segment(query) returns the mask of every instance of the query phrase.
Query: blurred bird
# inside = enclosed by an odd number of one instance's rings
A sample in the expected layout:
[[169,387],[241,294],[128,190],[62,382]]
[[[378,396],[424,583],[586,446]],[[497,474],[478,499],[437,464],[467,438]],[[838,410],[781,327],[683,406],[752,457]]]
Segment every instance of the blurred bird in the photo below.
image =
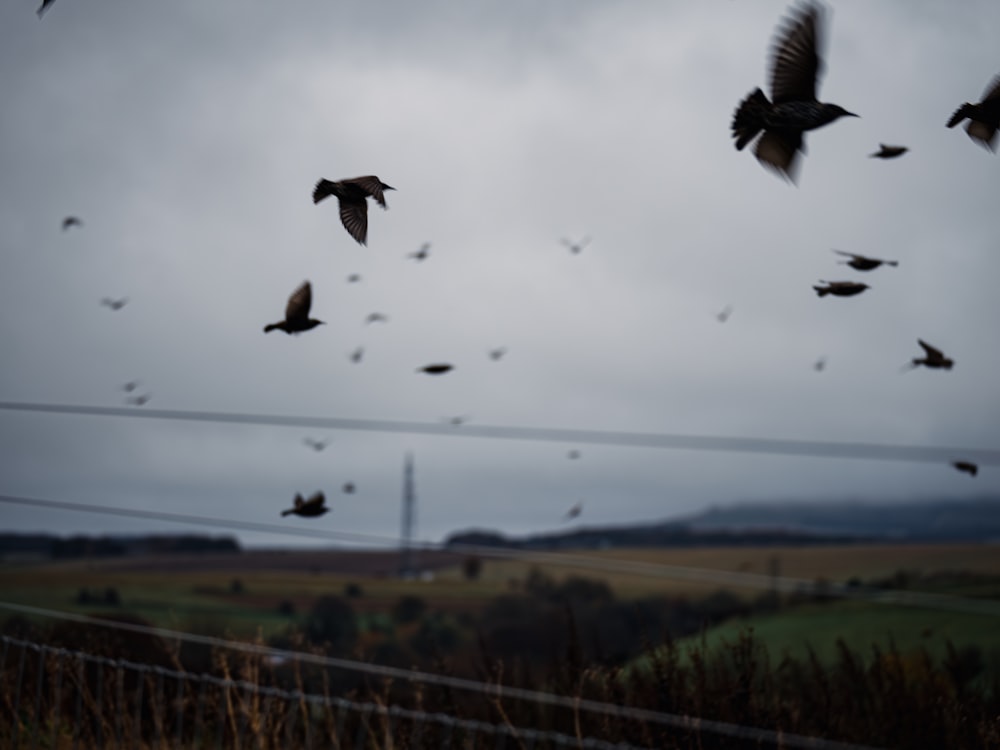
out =
[[870,287],[866,284],[857,282],[847,281],[839,281],[829,282],[821,280],[820,284],[826,284],[826,286],[812,286],[820,298],[828,294],[845,297],[859,294]]
[[721,323],[726,323],[733,311],[732,305],[727,305],[723,310],[716,314],[717,320]]
[[342,487],[342,491],[346,494],[354,494],[356,490],[356,486],[351,482],[345,482]]
[[408,254],[407,257],[420,262],[429,257],[430,243],[423,243],[418,250]]
[[[61,225],[62,231],[66,231],[72,227],[82,227],[83,223],[82,220],[75,216],[68,216],[63,219]],[[49,0],[50,3],[53,0]]]
[[388,322],[388,317],[381,313],[377,312],[373,312],[368,315],[365,320],[366,324],[369,324],[377,322]]
[[840,250],[834,249],[833,252],[846,257],[850,258],[850,261],[840,261],[859,271],[867,271],[875,269],[884,264],[888,266],[895,267],[899,265],[898,261],[878,259],[848,252]]
[[465,415],[457,415],[459,416],[447,417],[443,420],[450,424],[455,426],[459,426],[463,424],[468,421],[469,417]]
[[128,298],[114,299],[106,297],[102,299],[100,304],[108,307],[114,311],[120,311],[128,302]]
[[311,283],[305,280],[290,296],[286,306],[285,319],[279,322],[266,325],[263,330],[266,334],[275,329],[281,330],[288,334],[297,334],[311,329],[325,322],[310,318],[309,314],[311,305]]
[[981,102],[974,104],[966,102],[954,112],[947,124],[947,128],[952,128],[965,119],[970,119],[965,129],[970,137],[992,151],[996,151],[996,140],[997,132],[1000,127],[1000,74],[992,79],[984,92]]
[[137,380],[133,380],[125,383],[121,385],[121,390],[122,390],[128,393],[131,393],[137,389],[141,382]]
[[125,400],[128,404],[141,407],[150,401],[152,397],[152,394],[142,394],[137,396],[131,397]]
[[581,451],[574,449],[572,449],[567,452],[567,458],[571,460],[575,460],[581,458]]
[[315,186],[312,197],[315,205],[330,195],[338,197],[340,215],[343,226],[359,244],[365,245],[367,234],[367,198],[372,196],[383,209],[387,208],[384,196],[384,191],[396,189],[384,183],[377,176],[371,175],[336,181],[321,179]]
[[879,150],[869,155],[872,158],[889,159],[898,157],[910,150],[904,146],[895,146],[879,143]]
[[332,441],[329,439],[321,440],[310,437],[306,437],[303,441],[304,444],[317,452],[323,451]]
[[816,372],[821,372],[825,370],[826,364],[826,357],[821,357],[816,360],[813,367]]
[[561,238],[561,243],[567,247],[572,254],[579,254],[586,246],[590,244],[591,239],[588,235],[577,242],[574,242],[566,238]]
[[417,372],[421,372],[434,375],[444,374],[455,368],[452,365],[444,363],[440,363],[436,364],[430,364],[417,369]]
[[38,8],[37,13],[38,17],[41,18],[55,0],[43,0],[42,5]]
[[967,473],[974,478],[978,472],[978,465],[972,462],[961,460],[955,461],[950,464],[957,470],[961,472]]
[[346,278],[348,283],[355,283],[360,282],[362,278],[360,274],[355,273],[350,275]]
[[816,97],[817,80],[823,64],[821,59],[822,9],[818,4],[808,3],[798,9],[784,21],[772,43],[770,57],[772,102],[758,87],[741,102],[734,115],[731,127],[737,150],[741,150],[763,130],[763,135],[755,146],[755,154],[759,162],[795,182],[797,152],[804,151],[803,132],[824,126],[843,116],[858,116],[837,105],[819,102]]
[[913,358],[907,369],[914,369],[921,365],[934,369],[946,369],[950,370],[954,364],[953,360],[945,356],[942,351],[919,339],[918,343],[923,349],[925,353],[925,357]]
[[583,502],[576,502],[567,512],[564,517],[564,520],[567,521],[577,518],[582,512],[583,506]]
[[362,361],[364,353],[364,347],[359,347],[351,353],[350,358],[353,363],[359,363]]
[[492,360],[498,361],[505,355],[507,350],[506,347],[498,347],[489,351],[489,355]]
[[325,505],[325,495],[321,492],[317,492],[305,501],[300,494],[296,494],[293,503],[293,507],[282,511],[281,515],[282,517],[293,514],[303,517],[314,517],[321,516],[330,510]]

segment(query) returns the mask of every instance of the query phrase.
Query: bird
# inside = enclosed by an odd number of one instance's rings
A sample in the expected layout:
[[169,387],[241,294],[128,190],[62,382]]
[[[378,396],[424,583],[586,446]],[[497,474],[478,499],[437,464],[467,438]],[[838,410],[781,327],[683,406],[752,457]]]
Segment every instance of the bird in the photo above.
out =
[[982,99],[979,103],[973,104],[967,102],[961,105],[953,114],[947,123],[947,128],[953,128],[965,119],[969,120],[966,129],[968,136],[992,151],[996,151],[997,132],[1000,127],[1000,75],[996,75],[987,86]]
[[[81,219],[75,216],[67,216],[62,220],[61,227],[63,232],[73,227],[82,227],[83,223]],[[49,0],[50,3],[53,0]]]
[[372,196],[383,209],[387,208],[384,196],[384,191],[396,189],[384,183],[376,176],[370,175],[336,181],[320,179],[315,186],[312,197],[315,204],[332,195],[338,197],[340,217],[344,228],[360,245],[366,245],[367,235],[367,198]]
[[325,495],[321,492],[317,492],[308,499],[304,500],[301,494],[296,493],[293,503],[293,507],[280,512],[282,517],[293,514],[303,517],[315,517],[320,516],[328,512],[329,508],[325,506]]
[[835,249],[832,251],[846,257],[850,258],[850,260],[841,262],[858,271],[867,271],[875,269],[884,264],[888,266],[895,267],[899,265],[898,261],[879,259]]
[[721,323],[726,323],[733,311],[732,305],[727,305],[723,310],[716,314],[717,320]]
[[140,394],[140,395],[128,398],[126,400],[128,404],[141,407],[150,401],[152,397],[152,394]]
[[771,101],[759,87],[746,97],[735,111],[731,127],[736,149],[741,150],[763,131],[755,147],[755,154],[759,162],[794,182],[796,175],[798,151],[804,151],[803,133],[826,125],[842,117],[858,117],[839,105],[819,102],[816,97],[817,79],[823,67],[820,48],[823,29],[821,6],[808,2],[786,19],[776,35],[770,54],[771,82]]
[[346,494],[354,494],[356,490],[356,486],[351,482],[347,482],[342,485],[342,491]]
[[424,367],[417,368],[417,372],[422,372],[428,374],[437,375],[444,374],[454,369],[453,365],[445,363],[436,363],[423,366]]
[[576,242],[570,240],[566,238],[561,238],[561,243],[567,247],[572,254],[579,254],[591,241],[591,237],[587,236]]
[[491,359],[495,361],[498,361],[506,354],[507,348],[502,346],[490,350],[488,353]]
[[951,465],[960,472],[968,473],[970,476],[975,477],[978,472],[978,465],[972,462],[963,460],[953,461]]
[[571,460],[578,460],[581,456],[581,452],[576,449],[572,449],[567,452],[567,458]]
[[458,416],[446,417],[445,416],[444,421],[454,426],[460,426],[469,420],[470,417],[466,415],[456,415]]
[[858,282],[846,281],[837,281],[829,282],[820,280],[820,284],[826,284],[826,286],[814,286],[813,288],[817,293],[820,298],[828,294],[845,297],[859,294],[870,287],[866,284]]
[[821,372],[825,369],[826,365],[826,357],[821,357],[816,360],[812,368],[817,372]]
[[106,297],[102,299],[100,304],[108,307],[114,311],[120,311],[128,302],[128,298],[114,299]]
[[386,315],[379,312],[373,312],[368,315],[365,320],[366,324],[369,324],[377,322],[388,322],[388,318]]
[[361,275],[356,273],[351,273],[347,278],[347,283],[356,283],[361,281]]
[[424,242],[418,250],[412,252],[407,255],[408,258],[412,258],[418,262],[425,260],[429,255],[431,244]]
[[131,393],[137,389],[141,382],[137,380],[133,380],[125,383],[121,385],[121,390],[122,390],[128,393]]
[[331,440],[327,439],[323,440],[310,437],[306,437],[303,441],[304,444],[317,452],[321,452],[330,444]]
[[353,363],[361,363],[364,353],[364,347],[359,347],[350,354],[350,358]]
[[924,357],[913,358],[908,369],[913,369],[921,365],[925,366],[932,369],[945,369],[950,370],[954,365],[954,361],[944,355],[942,351],[918,338],[918,343],[923,349],[925,353]]
[[577,518],[582,512],[583,506],[583,502],[576,502],[567,512],[564,517],[564,520],[567,521]]
[[56,0],[43,0],[42,5],[38,8],[37,13],[38,17],[41,18],[52,4]]
[[902,146],[894,146],[880,143],[878,151],[869,155],[870,158],[890,159],[896,158],[904,154],[909,150],[908,147]]
[[304,281],[291,295],[286,306],[285,319],[279,322],[266,325],[263,330],[266,334],[275,329],[281,330],[288,334],[297,334],[311,329],[325,322],[309,317],[311,302],[311,285],[309,281]]

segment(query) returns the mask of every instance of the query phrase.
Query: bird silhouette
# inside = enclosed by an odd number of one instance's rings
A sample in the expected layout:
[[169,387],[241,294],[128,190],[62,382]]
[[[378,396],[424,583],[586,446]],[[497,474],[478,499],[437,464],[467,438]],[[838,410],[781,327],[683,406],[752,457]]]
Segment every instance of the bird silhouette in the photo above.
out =
[[329,508],[325,506],[325,495],[321,492],[315,492],[308,500],[304,500],[301,494],[296,494],[293,503],[293,507],[280,512],[282,517],[292,514],[302,517],[318,517],[328,512]]
[[263,330],[266,334],[275,329],[281,330],[288,334],[297,334],[311,329],[325,322],[310,318],[309,314],[311,305],[311,283],[305,280],[290,296],[286,306],[285,319],[279,322],[266,325]]
[[368,315],[365,320],[366,324],[369,324],[377,322],[381,322],[383,323],[388,322],[388,318],[386,315],[379,312],[373,312]]
[[814,362],[813,369],[817,372],[821,372],[825,370],[826,364],[826,357],[820,357]]
[[362,278],[360,274],[354,273],[347,276],[347,283],[355,283],[360,282]]
[[384,196],[384,191],[396,189],[384,183],[376,176],[370,175],[336,181],[320,179],[314,189],[312,198],[315,205],[330,195],[338,197],[340,216],[343,226],[359,244],[365,245],[367,237],[367,198],[372,196],[383,209],[387,208]]
[[49,8],[56,0],[43,0],[41,5],[36,12],[39,18],[41,18]]
[[364,353],[364,347],[359,347],[350,354],[350,358],[353,363],[359,363],[362,361]]
[[945,369],[949,370],[954,366],[954,361],[944,355],[942,351],[922,340],[918,339],[918,343],[923,349],[925,353],[924,357],[913,358],[910,363],[908,369],[913,369],[921,365],[925,366],[932,369]]
[[845,297],[859,294],[870,287],[866,284],[858,282],[846,281],[837,281],[829,282],[820,280],[820,284],[826,284],[826,286],[814,286],[813,288],[817,293],[820,298],[828,294]]
[[581,452],[576,449],[572,449],[567,452],[567,458],[571,460],[578,460],[581,456]]
[[895,146],[879,143],[879,150],[869,155],[872,158],[889,159],[896,158],[904,154],[909,150],[908,147],[902,146]]
[[841,262],[859,271],[867,271],[875,269],[884,264],[888,266],[895,267],[899,265],[898,261],[879,259],[835,249],[832,251],[846,257],[850,258],[850,260]]
[[138,387],[140,385],[140,381],[136,380],[132,380],[125,383],[121,385],[121,390],[130,393],[134,392]]
[[1000,127],[1000,75],[996,75],[987,86],[982,99],[979,103],[974,104],[966,102],[955,111],[947,123],[947,128],[952,128],[964,120],[969,119],[966,130],[970,138],[978,142],[985,147],[995,152],[996,148],[997,132]]
[[150,401],[152,397],[152,394],[142,394],[126,399],[127,404],[141,407]]
[[[82,227],[83,223],[81,219],[75,216],[68,216],[63,219],[61,226],[62,230],[64,232],[73,227]],[[53,0],[49,0],[50,2]]]
[[716,315],[717,320],[721,323],[726,323],[733,311],[732,305],[728,305]]
[[582,512],[583,506],[583,502],[577,502],[567,511],[564,517],[564,521],[569,521],[579,517]]
[[356,487],[354,483],[350,482],[347,482],[342,485],[342,491],[346,494],[354,494],[356,491]]
[[331,443],[331,439],[317,439],[310,437],[306,437],[303,441],[304,444],[317,452],[321,452]]
[[415,260],[418,262],[425,260],[430,255],[430,243],[423,243],[419,249],[408,254],[407,257]]
[[470,417],[466,415],[456,415],[458,416],[446,417],[445,416],[444,421],[454,426],[460,426],[468,421]]
[[112,311],[118,311],[128,304],[128,298],[113,299],[105,297],[101,301],[101,305],[109,307]]
[[963,460],[953,461],[951,465],[957,470],[968,474],[973,477],[977,476],[978,470],[978,465],[972,462]]
[[428,374],[437,375],[444,374],[454,369],[453,365],[445,363],[436,363],[434,364],[430,364],[417,369],[417,372],[422,372]]
[[572,254],[579,254],[586,246],[590,244],[591,240],[590,236],[587,236],[576,242],[570,240],[566,238],[561,238],[561,243],[567,247]]
[[771,50],[771,102],[758,87],[743,100],[735,111],[731,127],[737,150],[741,150],[763,131],[755,147],[755,154],[759,162],[795,182],[798,152],[804,151],[803,133],[823,126],[845,116],[858,116],[837,105],[819,102],[816,97],[817,79],[823,66],[820,47],[823,30],[822,8],[813,2],[800,7],[785,20],[776,35]]
[[501,346],[493,349],[489,351],[489,355],[492,360],[497,361],[503,358],[507,351],[506,347]]

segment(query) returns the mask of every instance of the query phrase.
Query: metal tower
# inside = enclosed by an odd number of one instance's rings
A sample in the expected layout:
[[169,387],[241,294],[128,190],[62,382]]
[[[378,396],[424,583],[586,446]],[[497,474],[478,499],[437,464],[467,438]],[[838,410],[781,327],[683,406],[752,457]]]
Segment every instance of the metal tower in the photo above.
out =
[[402,511],[401,544],[401,554],[399,574],[401,578],[412,578],[417,575],[414,551],[412,545],[415,520],[415,505],[416,501],[414,485],[413,460],[411,454],[407,453],[404,468],[403,504]]

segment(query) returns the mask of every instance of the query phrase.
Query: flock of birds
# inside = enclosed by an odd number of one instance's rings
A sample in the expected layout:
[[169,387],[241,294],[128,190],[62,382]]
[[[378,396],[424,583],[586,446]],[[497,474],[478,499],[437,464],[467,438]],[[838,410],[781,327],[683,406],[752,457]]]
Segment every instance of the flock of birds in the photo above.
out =
[[[821,6],[809,0],[789,14],[778,31],[771,51],[771,99],[758,87],[736,107],[731,127],[737,151],[754,142],[754,154],[761,164],[794,183],[799,165],[799,154],[804,151],[804,134],[845,117],[859,117],[838,105],[817,100],[817,81],[823,65],[820,50],[823,27]],[[376,176],[370,175],[333,181],[322,177],[311,192],[314,205],[336,197],[343,229],[360,245],[367,245],[369,197],[386,210],[385,192],[396,190]],[[988,84],[980,102],[962,104],[945,124],[950,129],[965,121],[968,135],[984,147],[995,151],[1000,120],[1000,74]],[[286,304],[284,318],[263,327],[264,334],[276,330],[298,335],[325,323],[310,316],[313,290],[308,279],[293,291]],[[283,516],[319,517],[329,510],[322,491],[306,499],[297,493],[292,507],[281,512]],[[823,281],[813,287],[818,296],[853,297],[870,288],[867,283],[851,280]],[[934,346],[918,338],[924,356],[913,357],[906,369],[921,367],[950,370],[955,362]],[[870,272],[883,266],[898,267],[898,261],[870,257],[840,250],[833,251],[847,259],[840,262],[859,272]],[[896,159],[910,151],[906,146],[881,144],[871,158]],[[150,401],[151,394],[134,394],[140,382],[132,381],[122,386],[129,404],[140,406]],[[455,369],[451,363],[437,362],[418,367],[416,372],[441,376]],[[588,235],[578,240],[562,238],[561,242],[572,254],[580,254],[592,240]],[[128,304],[128,298],[103,298],[99,303],[117,312]],[[974,463],[959,459],[951,466],[974,477],[979,469]],[[421,263],[430,256],[430,243],[426,243],[406,257]],[[62,222],[63,231],[84,226],[81,218],[68,215]],[[317,452],[324,450],[330,441],[306,437],[305,444]],[[564,516],[569,521],[582,513],[582,503],[576,503]],[[388,317],[375,311],[368,316],[365,323],[387,322]],[[504,346],[488,351],[490,359],[499,360],[507,353]],[[365,349],[360,346],[349,355],[352,362],[361,363]],[[734,311],[729,305],[715,316],[724,324]],[[37,14],[41,18],[55,0],[43,0]],[[453,425],[461,425],[469,418],[464,415],[446,418]],[[813,366],[818,373],[824,369],[827,361],[823,356]],[[361,276],[354,273],[347,278],[349,283],[360,282]],[[356,490],[350,481],[342,487],[346,494]],[[579,451],[569,451],[568,458],[579,458]]]

